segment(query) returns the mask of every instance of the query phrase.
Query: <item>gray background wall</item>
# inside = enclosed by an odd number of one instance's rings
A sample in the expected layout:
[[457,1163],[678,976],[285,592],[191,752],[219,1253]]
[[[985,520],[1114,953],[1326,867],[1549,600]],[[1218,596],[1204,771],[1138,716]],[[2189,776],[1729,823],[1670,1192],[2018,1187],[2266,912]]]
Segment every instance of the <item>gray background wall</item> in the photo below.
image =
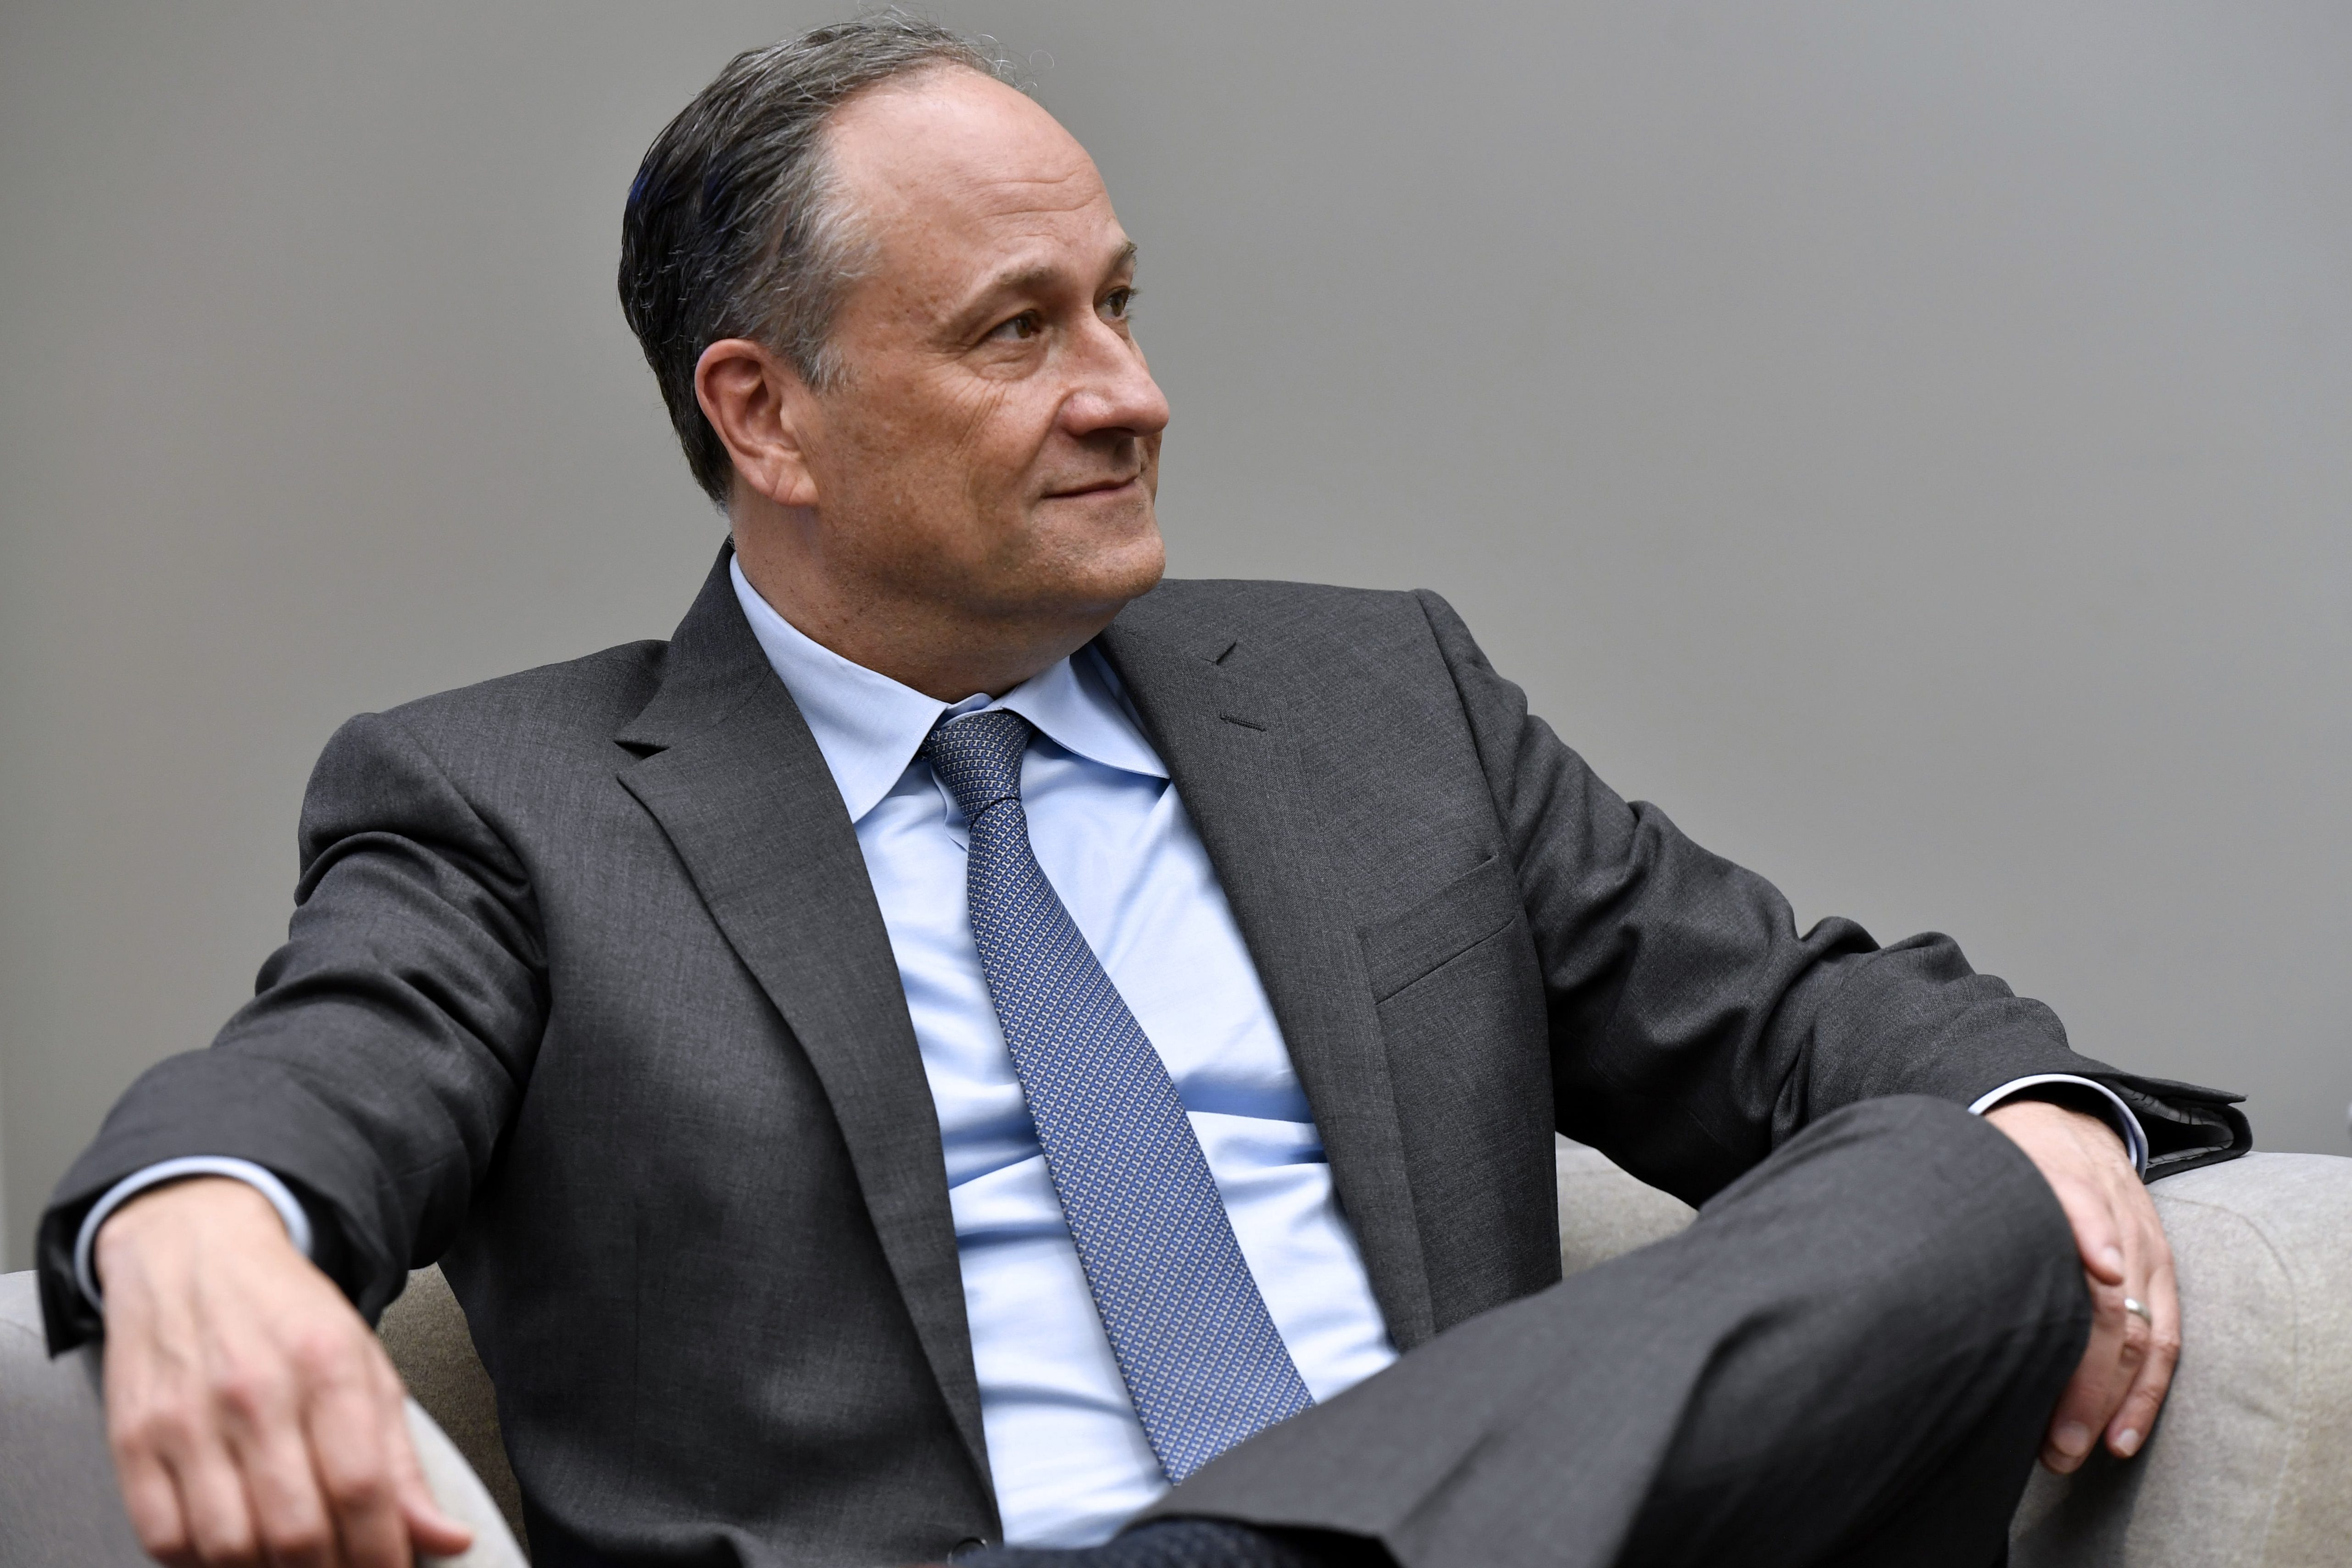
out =
[[[2067,1017],[2083,1049],[2146,1068],[2244,1088],[2268,1146],[2345,1152],[2352,1033],[2352,21],[2339,0],[1972,0],[1942,5],[1502,3],[1468,9],[940,1],[945,20],[1054,57],[1041,95],[1095,151],[1145,255],[1145,339],[1176,407],[1162,501],[1176,571],[1440,587],[1602,775],[1784,885],[1805,919],[1844,911],[1887,938],[1932,925]],[[0,9],[0,1122],[12,1265],[49,1184],[139,1068],[206,1039],[284,926],[298,795],[315,749],[349,712],[670,627],[716,545],[610,296],[618,205],[643,144],[730,53],[836,13],[807,5],[77,4]]]

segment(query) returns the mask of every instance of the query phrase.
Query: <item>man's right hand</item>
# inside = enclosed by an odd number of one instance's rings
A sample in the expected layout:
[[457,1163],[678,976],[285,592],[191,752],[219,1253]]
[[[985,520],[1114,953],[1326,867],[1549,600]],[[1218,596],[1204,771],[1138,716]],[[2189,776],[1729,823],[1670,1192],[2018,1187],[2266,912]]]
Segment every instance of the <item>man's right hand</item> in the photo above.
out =
[[127,1510],[143,1547],[172,1568],[278,1564],[314,1568],[409,1568],[413,1551],[451,1556],[470,1545],[470,1533],[433,1502],[405,1427],[403,1384],[373,1334],[331,1281],[294,1247],[278,1215],[257,1191],[236,1180],[199,1176],[141,1193],[106,1220],[95,1241],[95,1262],[106,1320],[104,1381],[110,1439]]

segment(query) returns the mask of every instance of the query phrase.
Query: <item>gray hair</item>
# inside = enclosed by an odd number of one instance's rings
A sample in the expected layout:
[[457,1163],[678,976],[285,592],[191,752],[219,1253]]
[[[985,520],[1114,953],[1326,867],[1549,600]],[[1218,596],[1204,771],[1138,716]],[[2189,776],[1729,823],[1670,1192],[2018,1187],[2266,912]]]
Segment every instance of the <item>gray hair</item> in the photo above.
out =
[[1010,81],[1013,68],[985,45],[893,8],[739,55],[659,133],[646,154],[625,203],[618,282],[622,308],[658,381],[670,417],[698,484],[724,509],[733,471],[727,449],[700,410],[695,390],[695,367],[709,343],[736,336],[758,342],[782,355],[814,389],[824,390],[844,374],[830,338],[838,302],[869,257],[854,212],[841,199],[823,136],[828,118],[854,96],[892,79],[939,67],[963,68]]

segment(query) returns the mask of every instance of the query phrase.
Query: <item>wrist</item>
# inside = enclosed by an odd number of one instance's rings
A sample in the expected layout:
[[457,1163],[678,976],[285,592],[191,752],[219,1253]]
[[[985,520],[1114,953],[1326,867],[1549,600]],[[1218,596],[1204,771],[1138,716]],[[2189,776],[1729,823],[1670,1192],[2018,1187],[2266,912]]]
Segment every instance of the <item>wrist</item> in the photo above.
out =
[[[252,1162],[232,1156],[195,1155],[167,1159],[137,1170],[115,1184],[94,1202],[82,1218],[73,1247],[73,1276],[86,1301],[103,1315],[105,1305],[98,1276],[97,1236],[121,1209],[147,1194],[198,1177],[226,1178],[247,1186],[267,1201],[278,1217],[294,1249],[306,1258],[315,1258],[313,1228],[302,1203],[276,1173]],[[157,1210],[149,1210],[150,1220],[133,1230],[144,1230]],[[165,1212],[178,1212],[179,1205],[165,1205]],[[198,1215],[212,1205],[198,1204]]]
[[2130,1151],[2112,1123],[2097,1114],[2050,1100],[2020,1099],[2005,1102],[1983,1112],[1984,1119],[2020,1142],[2027,1142],[2037,1133],[2058,1133],[2112,1153],[2118,1162],[2130,1164]]
[[90,1256],[94,1281],[101,1286],[112,1265],[131,1255],[153,1251],[159,1246],[207,1247],[250,1238],[265,1244],[271,1237],[287,1242],[287,1228],[273,1204],[252,1185],[232,1176],[199,1174],[170,1180],[131,1194],[104,1219],[92,1238]]
[[2146,1132],[2138,1119],[2114,1089],[2095,1079],[2066,1073],[2041,1073],[2012,1079],[1979,1098],[1968,1110],[1979,1115],[2013,1100],[2042,1100],[2095,1115],[2118,1134],[2136,1174],[2145,1176],[2149,1155]]

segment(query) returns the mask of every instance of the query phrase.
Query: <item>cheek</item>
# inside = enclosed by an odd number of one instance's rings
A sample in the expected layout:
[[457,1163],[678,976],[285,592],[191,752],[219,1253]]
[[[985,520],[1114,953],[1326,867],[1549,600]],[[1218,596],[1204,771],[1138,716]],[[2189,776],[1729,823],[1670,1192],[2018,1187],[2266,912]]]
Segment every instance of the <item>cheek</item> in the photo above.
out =
[[860,555],[900,568],[919,559],[956,574],[1018,569],[1037,551],[1036,526],[1029,502],[1036,465],[1053,427],[1055,407],[1029,395],[1024,384],[963,377],[950,381],[911,375],[887,384],[877,379],[858,389],[857,416],[836,426],[845,437],[834,466],[834,513]]
[[835,477],[836,492],[865,526],[885,525],[894,533],[926,533],[951,528],[978,495],[985,493],[989,472],[1001,464],[992,456],[1001,416],[1002,394],[984,386],[948,395],[936,387],[890,388],[893,395],[875,397],[862,418],[844,423],[855,437],[843,444]]
[[945,446],[969,467],[975,456],[986,451],[992,443],[1007,401],[1007,390],[1003,384],[975,380],[963,383],[951,396],[943,399],[942,426],[946,435]]
[[997,530],[1019,528],[1035,467],[1052,426],[1052,409],[1036,410],[1013,388],[991,385],[974,393],[967,401],[955,441],[940,466],[959,475],[971,515]]

